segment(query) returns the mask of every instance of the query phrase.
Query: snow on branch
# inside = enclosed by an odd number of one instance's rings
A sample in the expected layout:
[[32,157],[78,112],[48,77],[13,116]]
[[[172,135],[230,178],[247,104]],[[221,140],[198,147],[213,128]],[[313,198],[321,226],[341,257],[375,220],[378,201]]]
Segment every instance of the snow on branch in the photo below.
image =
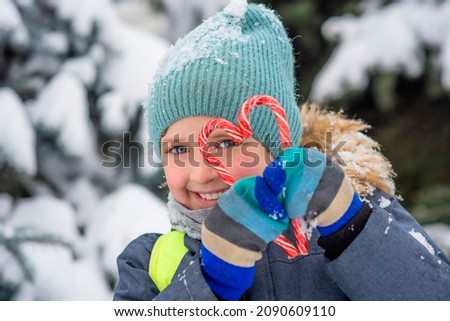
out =
[[450,89],[450,22],[450,2],[441,3],[405,1],[406,2],[395,2],[388,6],[375,10],[368,11],[359,17],[348,15],[330,18],[323,26],[322,31],[325,37],[329,39],[337,39],[338,45],[327,63],[316,78],[313,84],[310,99],[320,102],[341,97],[346,92],[352,90],[363,90],[367,87],[369,80],[369,72],[376,70],[383,72],[403,73],[412,78],[418,77],[424,72],[425,64],[425,48],[436,48],[436,58],[431,60],[437,70],[441,69],[441,81],[444,88]]

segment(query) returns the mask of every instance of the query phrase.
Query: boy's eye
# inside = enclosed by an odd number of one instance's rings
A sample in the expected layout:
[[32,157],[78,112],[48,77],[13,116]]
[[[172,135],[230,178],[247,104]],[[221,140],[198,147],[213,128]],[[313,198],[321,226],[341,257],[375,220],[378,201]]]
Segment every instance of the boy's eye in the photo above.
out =
[[169,151],[169,153],[175,154],[179,154],[186,153],[188,150],[189,149],[185,146],[176,146],[172,147]]
[[223,140],[219,142],[218,142],[216,146],[218,147],[216,148],[228,148],[233,147],[237,145],[237,143],[232,140]]

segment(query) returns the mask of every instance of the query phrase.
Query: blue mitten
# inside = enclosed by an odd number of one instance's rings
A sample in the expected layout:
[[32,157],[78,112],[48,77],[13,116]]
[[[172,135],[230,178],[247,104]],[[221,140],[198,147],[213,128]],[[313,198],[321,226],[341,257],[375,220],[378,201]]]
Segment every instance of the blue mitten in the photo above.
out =
[[202,226],[202,271],[209,286],[216,295],[225,300],[238,300],[253,282],[255,271],[255,262],[260,259],[267,244],[277,238],[288,226],[289,220],[279,200],[280,194],[283,189],[286,177],[280,162],[278,161],[269,165],[264,172],[263,176],[249,177],[239,180],[226,192],[221,196]]
[[321,152],[314,149],[302,148],[290,148],[281,152],[279,158],[286,173],[286,180],[285,185],[286,189],[283,202],[285,210],[290,218],[296,218],[303,216],[310,220],[316,220],[318,230],[321,236],[327,236],[332,234],[339,230],[357,214],[362,207],[362,203],[358,196],[354,191],[348,178],[341,167],[328,158]]

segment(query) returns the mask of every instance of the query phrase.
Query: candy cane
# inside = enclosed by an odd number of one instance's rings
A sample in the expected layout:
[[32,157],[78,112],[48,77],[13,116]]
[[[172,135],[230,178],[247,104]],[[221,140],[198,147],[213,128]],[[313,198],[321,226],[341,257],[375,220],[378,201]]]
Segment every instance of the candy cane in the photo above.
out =
[[219,118],[215,118],[207,123],[202,129],[199,135],[199,144],[201,148],[201,152],[206,161],[212,166],[227,185],[230,186],[235,183],[235,178],[231,174],[219,160],[209,151],[208,138],[212,131],[216,129],[224,129],[236,143],[240,143],[243,138],[242,134],[236,126],[228,120]]
[[204,125],[199,136],[199,144],[201,148],[202,155],[209,164],[214,167],[225,183],[229,186],[235,184],[235,179],[225,167],[213,154],[209,152],[208,139],[209,135],[216,129],[224,129],[235,142],[239,143],[244,139],[251,137],[253,133],[249,119],[249,115],[255,107],[263,105],[267,106],[273,113],[278,126],[281,145],[283,149],[291,146],[291,139],[289,127],[285,111],[279,102],[273,97],[266,95],[257,95],[245,101],[238,114],[238,127],[229,121],[221,118],[215,118]]
[[249,115],[252,110],[257,106],[265,105],[272,111],[275,117],[278,127],[281,145],[283,149],[287,148],[291,146],[291,138],[289,126],[287,119],[286,112],[278,101],[274,98],[270,96],[266,95],[257,95],[245,101],[239,113],[238,120],[238,126],[241,130],[244,138],[249,138],[252,134],[252,130],[249,119]]
[[288,255],[288,258],[292,259],[299,255],[306,254],[308,253],[308,245],[306,237],[302,230],[301,224],[299,219],[292,219],[291,223],[293,227],[295,240],[297,245],[295,247],[284,235],[280,235],[274,242],[282,248],[284,252]]
[[[221,118],[216,118],[206,123],[203,127],[199,135],[199,144],[201,148],[201,152],[206,161],[212,166],[227,185],[230,186],[234,184],[236,180],[220,161],[209,151],[208,139],[210,134],[217,129],[224,129],[236,143],[240,143],[244,139],[251,137],[253,133],[249,119],[249,114],[255,107],[263,105],[268,107],[273,113],[278,127],[281,146],[284,149],[291,146],[291,139],[289,126],[285,110],[275,98],[267,95],[257,95],[245,101],[238,114],[238,127],[229,121]],[[300,221],[293,218],[292,223],[296,243],[295,247],[284,235],[280,235],[274,242],[282,248],[289,258],[293,258],[299,255],[308,253],[308,245],[306,237],[301,229]]]

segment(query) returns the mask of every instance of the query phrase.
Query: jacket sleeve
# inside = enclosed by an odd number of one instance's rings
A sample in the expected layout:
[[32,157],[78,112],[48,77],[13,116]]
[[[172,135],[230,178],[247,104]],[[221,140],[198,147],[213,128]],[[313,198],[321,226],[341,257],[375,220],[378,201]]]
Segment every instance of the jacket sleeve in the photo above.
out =
[[392,196],[378,191],[369,199],[372,212],[367,222],[361,232],[343,252],[339,257],[327,264],[327,272],[347,296],[353,300],[450,300],[450,263],[448,258],[418,223]]
[[[217,299],[208,286],[202,274],[200,266],[199,251],[192,251],[194,247],[187,243],[189,250],[188,254],[184,257],[170,285],[160,293],[148,273],[149,263],[151,252],[156,241],[160,234],[144,234],[131,242],[117,258],[117,262],[119,275],[119,280],[114,293],[113,300],[118,301],[148,301],[153,300],[168,301],[183,300],[181,301],[199,300],[208,301]],[[190,240],[193,244],[196,241]]]
[[136,239],[129,243],[122,253],[118,256],[117,261],[119,280],[114,292],[113,300],[122,301],[129,301],[152,300],[158,294],[158,290],[156,286],[152,281],[148,273],[150,254],[155,243],[160,234],[145,234],[140,236]]

